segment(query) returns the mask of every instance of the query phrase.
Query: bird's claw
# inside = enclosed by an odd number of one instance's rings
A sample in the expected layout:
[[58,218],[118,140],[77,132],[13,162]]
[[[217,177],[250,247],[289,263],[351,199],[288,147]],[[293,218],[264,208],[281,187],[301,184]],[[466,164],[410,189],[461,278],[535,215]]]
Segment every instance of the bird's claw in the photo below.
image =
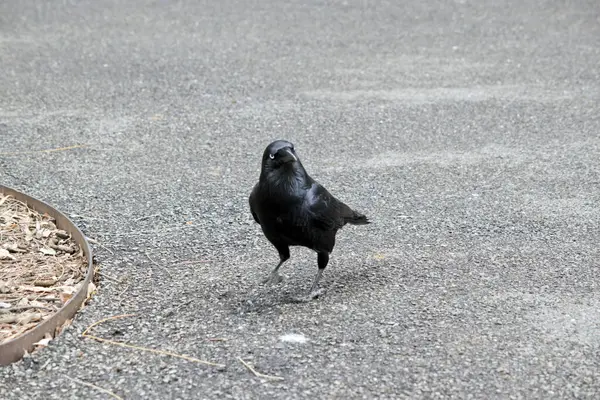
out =
[[274,274],[272,274],[267,278],[263,280],[263,283],[268,285],[272,285],[277,284],[283,281],[284,279],[282,276],[276,273]]
[[293,298],[293,302],[300,303],[307,303],[325,294],[326,290],[322,288],[317,290],[312,291],[309,295],[301,297],[297,297]]

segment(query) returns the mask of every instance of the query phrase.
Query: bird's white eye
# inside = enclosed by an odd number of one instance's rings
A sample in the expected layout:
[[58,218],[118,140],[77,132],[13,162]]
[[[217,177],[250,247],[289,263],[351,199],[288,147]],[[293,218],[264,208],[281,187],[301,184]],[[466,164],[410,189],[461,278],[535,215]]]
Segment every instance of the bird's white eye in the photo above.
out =
[[274,159],[275,158],[274,154],[271,154],[269,155],[270,159]]

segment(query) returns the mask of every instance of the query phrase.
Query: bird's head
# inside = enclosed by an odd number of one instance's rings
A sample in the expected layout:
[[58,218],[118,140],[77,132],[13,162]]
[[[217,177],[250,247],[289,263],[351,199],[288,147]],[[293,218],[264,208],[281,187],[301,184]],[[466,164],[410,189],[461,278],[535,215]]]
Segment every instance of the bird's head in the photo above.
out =
[[299,165],[300,161],[295,152],[293,143],[283,140],[278,140],[269,144],[264,151],[262,162],[262,167],[265,172],[271,172],[285,169],[289,166],[291,170],[295,165]]

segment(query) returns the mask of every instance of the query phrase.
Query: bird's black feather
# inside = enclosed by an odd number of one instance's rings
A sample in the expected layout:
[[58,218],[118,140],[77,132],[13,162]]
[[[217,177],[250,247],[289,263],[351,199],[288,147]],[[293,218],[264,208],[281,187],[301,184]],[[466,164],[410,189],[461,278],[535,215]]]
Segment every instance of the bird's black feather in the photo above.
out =
[[327,190],[308,175],[294,150],[293,143],[279,140],[270,144],[264,151],[259,181],[254,187],[248,200],[253,218],[261,227],[266,237],[280,253],[280,262],[273,272],[272,278],[277,275],[277,270],[289,257],[289,246],[304,246],[319,253],[318,261],[319,273],[313,285],[314,290],[333,250],[337,231],[348,223],[358,225],[370,223],[366,216],[357,212],[330,194]]

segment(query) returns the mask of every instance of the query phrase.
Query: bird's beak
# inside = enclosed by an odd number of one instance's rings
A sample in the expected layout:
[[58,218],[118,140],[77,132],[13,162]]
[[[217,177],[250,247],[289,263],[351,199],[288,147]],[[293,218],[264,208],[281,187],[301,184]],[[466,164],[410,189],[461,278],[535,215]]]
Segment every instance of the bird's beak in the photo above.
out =
[[285,163],[297,161],[297,157],[296,156],[291,149],[282,149],[281,152],[281,161]]

